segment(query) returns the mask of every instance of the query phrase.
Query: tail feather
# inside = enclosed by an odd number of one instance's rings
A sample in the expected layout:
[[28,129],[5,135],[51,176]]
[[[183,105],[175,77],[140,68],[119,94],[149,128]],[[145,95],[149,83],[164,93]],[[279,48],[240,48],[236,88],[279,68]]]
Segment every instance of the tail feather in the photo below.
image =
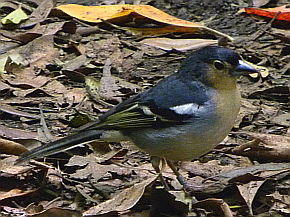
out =
[[104,131],[98,130],[90,130],[86,131],[82,131],[52,142],[50,142],[46,144],[36,148],[21,155],[16,162],[16,164],[20,164],[29,161],[30,159],[43,157],[46,156],[70,149],[85,142],[91,141],[94,140],[99,139],[103,132]]

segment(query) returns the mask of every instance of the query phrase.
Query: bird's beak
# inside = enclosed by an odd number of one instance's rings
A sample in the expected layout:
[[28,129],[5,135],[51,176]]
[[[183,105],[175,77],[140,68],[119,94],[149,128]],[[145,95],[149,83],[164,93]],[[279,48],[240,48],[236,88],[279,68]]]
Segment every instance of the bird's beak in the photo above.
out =
[[238,76],[241,75],[246,75],[254,73],[259,73],[259,72],[254,66],[254,64],[248,63],[243,60],[239,60],[238,65],[234,73],[234,75]]

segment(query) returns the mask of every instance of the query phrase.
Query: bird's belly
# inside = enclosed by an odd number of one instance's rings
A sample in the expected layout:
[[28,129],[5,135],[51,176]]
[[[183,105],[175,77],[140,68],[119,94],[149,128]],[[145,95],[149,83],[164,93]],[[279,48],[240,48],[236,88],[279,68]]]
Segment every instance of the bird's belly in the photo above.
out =
[[[226,137],[230,130],[232,126],[214,126],[214,125],[209,128],[204,126],[199,125],[197,130],[197,126],[192,126],[183,126],[181,129],[180,126],[172,127],[164,129],[147,129],[146,131],[140,130],[136,130],[130,134],[130,138],[137,146],[153,156],[162,157],[172,160],[191,160],[205,154],[216,146]],[[209,129],[211,130],[204,130]]]
[[131,131],[127,134],[130,138],[137,146],[153,156],[166,158],[172,160],[178,160],[182,161],[195,159],[205,154],[218,145],[228,134],[234,125],[240,106],[240,98],[237,92],[231,92],[229,96],[231,100],[227,100],[224,102],[219,100],[218,106],[213,109],[209,108],[205,114],[200,114],[202,115],[191,123],[192,124],[177,125],[170,127],[159,129],[136,129]]

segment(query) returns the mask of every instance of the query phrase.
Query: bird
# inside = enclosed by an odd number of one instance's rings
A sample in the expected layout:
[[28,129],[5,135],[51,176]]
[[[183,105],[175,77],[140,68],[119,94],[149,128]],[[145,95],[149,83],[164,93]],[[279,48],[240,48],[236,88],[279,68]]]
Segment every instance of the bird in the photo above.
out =
[[164,78],[153,87],[130,98],[113,107],[94,121],[82,127],[76,133],[33,149],[21,155],[17,160],[17,164],[26,162],[32,159],[46,156],[70,149],[86,142],[94,140],[104,140],[110,142],[130,140],[138,147],[157,159],[165,159],[170,162],[177,161],[187,161],[195,159],[205,154],[217,146],[230,132],[234,124],[240,108],[241,97],[237,85],[237,80],[240,76],[258,72],[254,67],[242,59],[240,55],[231,49],[219,46],[206,46],[189,54],[183,61],[178,71]]

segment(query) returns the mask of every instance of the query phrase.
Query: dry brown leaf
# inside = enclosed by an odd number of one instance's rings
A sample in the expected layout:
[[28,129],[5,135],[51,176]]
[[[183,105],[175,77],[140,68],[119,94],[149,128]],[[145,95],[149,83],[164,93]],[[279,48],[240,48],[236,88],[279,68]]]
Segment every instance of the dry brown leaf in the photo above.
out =
[[48,182],[52,184],[58,188],[56,189],[60,189],[62,185],[63,180],[62,177],[62,171],[60,169],[54,168],[49,168],[47,172],[47,176]]
[[117,37],[113,36],[109,36],[108,38],[95,41],[92,41],[86,44],[85,47],[86,52],[85,55],[89,58],[94,58],[96,62],[104,64],[107,59],[111,57],[116,50],[118,50],[121,43],[119,39]]
[[279,146],[290,147],[290,137],[281,135],[268,134],[254,133],[248,132],[245,134],[249,135],[254,138],[261,140],[261,142],[270,146]]
[[249,183],[245,184],[237,185],[239,191],[241,195],[244,199],[248,207],[251,216],[252,214],[253,216],[252,205],[253,201],[259,189],[265,181],[265,180],[261,181],[250,181]]
[[18,175],[23,174],[32,169],[32,167],[28,165],[29,166],[15,165],[14,165],[18,157],[16,156],[11,156],[6,158],[5,158],[0,161],[0,167],[1,175],[5,176],[6,175],[10,176],[13,175]]
[[204,39],[179,39],[161,38],[149,38],[142,40],[140,43],[162,49],[168,51],[175,50],[179,51],[196,50],[206,46],[213,45],[218,45],[218,40]]
[[158,175],[151,175],[153,176],[145,180],[140,183],[136,184],[129,188],[124,190],[119,194],[115,197],[87,210],[89,211],[84,212],[84,215],[92,215],[108,213],[112,211],[116,211],[119,212],[128,210],[134,206],[140,199],[143,195],[146,187],[151,184],[151,183],[157,179]]
[[66,70],[73,71],[80,68],[85,63],[87,59],[88,58],[84,55],[81,55],[69,61],[63,65],[63,69],[61,70]]
[[271,200],[273,203],[273,204],[270,210],[273,211],[275,211],[274,210],[284,214],[289,215],[290,213],[290,196],[287,194],[280,194],[279,191],[276,191],[271,194],[267,195],[268,198],[271,198]]
[[[52,62],[56,58],[58,57],[58,53],[56,49],[55,51],[54,44],[53,35],[47,35],[38,38],[34,40],[26,45],[10,51],[0,56],[1,61],[5,60],[6,64],[4,70],[10,74],[4,73],[0,74],[4,80],[17,83],[28,83],[30,87],[40,86],[48,80],[48,78],[40,78],[35,75],[35,69],[41,69],[45,68],[47,64]],[[35,79],[32,83],[31,79]],[[23,79],[23,82],[19,80]],[[28,68],[23,68],[24,67],[30,67]],[[15,81],[18,79],[19,81]],[[33,83],[37,82],[37,84]]]
[[11,189],[10,191],[6,192],[4,192],[0,193],[0,201],[5,199],[10,198],[21,196],[23,196],[31,193],[36,191],[37,190],[32,190],[24,191],[20,189]]
[[11,89],[11,87],[7,84],[1,81],[0,82],[0,92],[5,91],[7,91]]
[[[247,132],[241,132],[237,134],[243,134],[248,135],[253,138],[254,138],[254,140],[233,149],[232,152],[235,154],[251,157],[253,157],[256,159],[260,159],[264,161],[267,160],[270,162],[274,161],[276,162],[280,162],[284,160],[289,161],[290,151],[290,137],[286,136],[269,134],[263,134]],[[263,146],[258,145],[262,142]]]
[[82,156],[76,155],[72,156],[67,164],[64,165],[66,166],[75,166],[82,167],[90,163],[95,162],[95,158],[94,154],[90,154],[86,156]]
[[46,210],[39,213],[31,214],[28,216],[35,217],[68,217],[81,217],[83,216],[80,211],[72,210],[71,209],[57,208],[54,207]]
[[287,113],[283,113],[278,115],[274,117],[273,118],[271,121],[276,124],[279,125],[283,126],[288,127],[290,126],[290,114],[289,112]]
[[14,128],[9,128],[3,125],[0,125],[0,133],[1,137],[9,138],[10,139],[15,140],[19,139],[22,140],[29,139],[34,140],[38,138],[38,137],[37,133],[29,131],[22,130]]
[[233,217],[233,215],[230,209],[228,204],[224,201],[221,199],[211,198],[207,198],[209,199],[202,200],[194,204],[193,206],[197,208],[203,208],[209,210],[213,210],[219,215],[217,216],[229,217]]
[[17,52],[23,57],[24,61],[22,62],[22,66],[25,66],[32,65],[35,67],[44,68],[48,63],[52,63],[52,59],[53,60],[58,57],[58,53],[56,49],[55,51],[54,44],[54,36],[52,35],[45,35],[34,40],[28,44],[24,46],[19,48],[19,50],[14,50],[14,52]]
[[110,59],[107,59],[107,60],[105,63],[103,70],[103,75],[100,81],[99,95],[101,99],[110,100],[114,100],[120,103],[121,101],[122,103],[122,96],[123,94],[119,91],[119,87],[117,83],[117,81],[111,74],[111,63]]
[[23,33],[16,33],[9,31],[1,30],[1,34],[6,37],[10,39],[11,39],[24,43],[24,44],[32,41],[36,38],[46,35],[53,35],[57,33],[57,32],[61,30],[65,32],[74,33],[76,29],[76,25],[74,22],[68,21],[70,22],[65,22],[51,23],[44,25],[38,26],[40,25],[38,25],[32,29]]
[[269,0],[253,0],[253,6],[258,8],[267,4],[271,1]]
[[29,204],[25,209],[25,213],[28,214],[33,214],[38,213],[42,211],[43,211],[44,208],[43,205],[41,205]]
[[12,197],[16,196],[24,192],[20,189],[13,189],[9,191],[4,193],[2,192],[0,196],[0,200],[1,200]]
[[70,90],[65,89],[67,90],[63,91],[63,97],[62,94],[60,92],[56,95],[53,96],[57,97],[59,102],[63,102],[63,101],[71,103],[79,103],[83,102],[87,94],[85,90],[82,88],[74,88]]
[[[281,148],[286,148],[286,149],[290,147],[290,137],[288,136],[279,135],[271,134],[258,133],[246,132],[238,132],[234,134],[240,134],[247,135],[254,139],[256,139],[258,143],[261,142],[265,145],[268,145],[270,149],[271,148],[276,148],[274,147]],[[238,148],[236,149],[244,150],[248,148],[251,148],[251,146],[252,145],[245,145],[244,147]],[[252,147],[256,147],[254,146],[252,146]]]
[[30,27],[38,23],[43,22],[47,18],[51,11],[53,7],[53,1],[51,0],[44,0],[46,1],[42,1],[40,5],[30,14],[29,18],[26,22],[21,25],[21,27]]
[[27,149],[22,145],[18,143],[8,140],[0,138],[0,153],[10,154],[19,155],[27,151]]
[[[12,70],[14,71],[10,73],[18,73],[16,74],[15,74],[14,78],[11,76],[5,76],[5,78],[6,82],[15,87],[17,87],[21,88],[25,91],[27,90],[28,92],[33,91],[34,88],[37,88],[36,89],[45,85],[50,79],[50,78],[43,76],[36,76],[34,72],[33,68],[29,67],[18,71],[16,70]],[[22,94],[16,94],[20,91],[21,93],[21,90],[19,89],[14,91],[15,95],[24,95]]]
[[40,119],[40,116],[38,115],[33,114],[26,112],[15,109],[15,107],[2,103],[0,103],[0,111],[4,112],[17,116],[31,118],[36,119]]
[[124,167],[119,166],[114,164],[110,165],[102,165],[93,161],[91,162],[89,162],[87,166],[83,169],[80,169],[75,172],[76,173],[71,174],[71,177],[79,179],[84,179],[91,175],[94,180],[98,180],[102,178],[109,172],[113,172],[119,175],[125,176],[132,173],[133,167],[132,169]]

